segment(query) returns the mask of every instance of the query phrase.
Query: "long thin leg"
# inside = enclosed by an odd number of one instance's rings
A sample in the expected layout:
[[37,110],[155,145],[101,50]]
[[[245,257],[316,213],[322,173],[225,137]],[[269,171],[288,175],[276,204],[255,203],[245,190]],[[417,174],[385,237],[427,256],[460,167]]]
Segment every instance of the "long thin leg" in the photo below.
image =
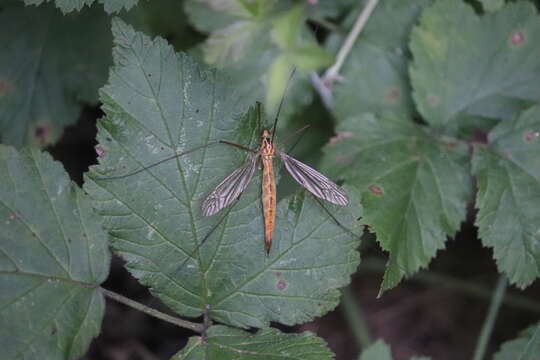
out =
[[228,216],[235,205],[239,202],[241,195],[230,205],[226,211],[218,221],[202,239],[188,255],[184,261],[176,268],[179,269],[183,268],[188,261],[194,258],[194,256],[206,241],[217,229]]
[[216,140],[203,145],[201,145],[186,151],[172,155],[161,160],[155,163],[148,166],[143,167],[133,172],[126,174],[117,176],[102,178],[94,178],[94,180],[113,180],[125,178],[142,172],[161,164],[165,162],[173,159],[196,151],[204,148],[210,146],[217,144],[223,144],[235,147],[250,152],[257,153],[257,151],[235,143],[224,140]]
[[328,210],[324,204],[321,199],[320,199],[315,196],[313,196],[313,197],[324,210],[335,222],[338,226],[345,230],[348,233],[354,237],[356,237],[360,238],[362,236],[355,233],[344,225]]

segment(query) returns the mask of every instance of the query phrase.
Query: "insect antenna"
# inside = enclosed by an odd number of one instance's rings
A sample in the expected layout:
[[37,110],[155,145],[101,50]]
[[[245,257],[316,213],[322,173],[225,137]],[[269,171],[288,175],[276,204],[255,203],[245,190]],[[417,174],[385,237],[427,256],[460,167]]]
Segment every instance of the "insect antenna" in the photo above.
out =
[[287,81],[287,83],[283,94],[280,101],[273,125],[271,141],[273,142],[275,136],[277,125],[277,124],[279,117],[284,101],[286,94],[287,94],[290,83],[296,71],[296,66],[291,72],[291,73]]
[[135,175],[154,167],[168,161],[181,156],[203,149],[203,148],[217,144],[223,144],[231,146],[247,151],[254,153],[257,153],[257,150],[251,149],[247,147],[234,143],[224,140],[215,140],[203,145],[198,146],[186,151],[172,155],[160,160],[153,164],[143,167],[132,172],[127,174],[109,177],[96,177],[92,179],[102,181],[107,180],[115,180],[124,178]]

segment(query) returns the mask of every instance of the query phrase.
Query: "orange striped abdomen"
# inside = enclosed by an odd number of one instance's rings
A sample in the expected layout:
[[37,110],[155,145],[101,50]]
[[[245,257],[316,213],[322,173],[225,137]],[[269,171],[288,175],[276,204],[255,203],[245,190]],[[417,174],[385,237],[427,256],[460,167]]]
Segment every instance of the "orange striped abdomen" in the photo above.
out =
[[262,155],[263,170],[262,191],[262,197],[264,217],[265,241],[265,248],[268,255],[270,251],[272,243],[272,238],[275,225],[276,207],[276,186],[273,168],[272,155]]

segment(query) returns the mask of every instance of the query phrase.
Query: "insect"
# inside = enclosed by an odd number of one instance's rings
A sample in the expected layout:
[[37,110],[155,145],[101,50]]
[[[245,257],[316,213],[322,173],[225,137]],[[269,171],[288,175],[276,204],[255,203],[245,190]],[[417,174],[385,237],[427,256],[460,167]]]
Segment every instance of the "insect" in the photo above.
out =
[[[168,157],[148,166],[144,167],[126,175],[99,179],[101,180],[111,180],[128,177],[144,171],[167,161],[202,149],[219,143],[238,148],[251,153],[247,161],[240,167],[224,178],[204,200],[202,204],[202,216],[212,216],[230,205],[241,196],[250,183],[259,164],[262,163],[263,176],[262,181],[262,198],[264,225],[265,251],[268,255],[271,249],[276,215],[276,184],[274,168],[274,157],[279,156],[287,172],[302,186],[318,198],[322,199],[341,206],[347,206],[349,202],[346,192],[325,176],[314,169],[292,157],[286,153],[276,149],[274,142],[275,133],[278,117],[277,115],[271,131],[267,129],[262,130],[259,149],[252,149],[245,146],[224,140],[215,140],[208,143]],[[196,247],[200,247],[221,222],[220,220]],[[256,106],[258,121],[260,125],[262,105],[258,102]]]
[[[264,219],[265,249],[268,255],[270,251],[275,224],[276,208],[276,186],[273,162],[276,152],[281,159],[288,173],[301,185],[318,198],[343,206],[348,205],[348,198],[346,193],[337,185],[325,176],[282,151],[276,150],[273,140],[275,133],[275,122],[272,133],[267,129],[263,130],[261,136],[261,144],[258,151],[249,149],[237,144],[225,143],[254,153],[244,165],[235,170],[218,184],[216,188],[206,197],[202,204],[202,215],[211,216],[228,206],[247,188],[256,170],[259,160],[262,162],[263,171],[262,186],[262,200]],[[257,102],[257,113],[260,120],[261,105]]]

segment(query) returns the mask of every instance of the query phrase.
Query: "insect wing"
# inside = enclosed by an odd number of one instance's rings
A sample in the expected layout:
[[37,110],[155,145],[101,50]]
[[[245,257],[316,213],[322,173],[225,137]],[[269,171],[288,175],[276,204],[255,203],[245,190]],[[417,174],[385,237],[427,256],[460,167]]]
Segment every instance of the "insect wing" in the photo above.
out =
[[298,183],[304,187],[314,195],[322,199],[338,205],[344,206],[348,205],[348,198],[345,192],[338,186],[328,178],[312,168],[295,159],[283,152],[278,152],[284,163],[285,167],[289,173]]
[[204,201],[202,205],[202,214],[205,216],[209,216],[213,215],[222,209],[226,207],[233,201],[238,198],[243,191],[244,191],[250,182],[256,169],[258,156],[256,155],[251,157],[250,161],[246,164],[234,171],[223,180],[208,196]]

